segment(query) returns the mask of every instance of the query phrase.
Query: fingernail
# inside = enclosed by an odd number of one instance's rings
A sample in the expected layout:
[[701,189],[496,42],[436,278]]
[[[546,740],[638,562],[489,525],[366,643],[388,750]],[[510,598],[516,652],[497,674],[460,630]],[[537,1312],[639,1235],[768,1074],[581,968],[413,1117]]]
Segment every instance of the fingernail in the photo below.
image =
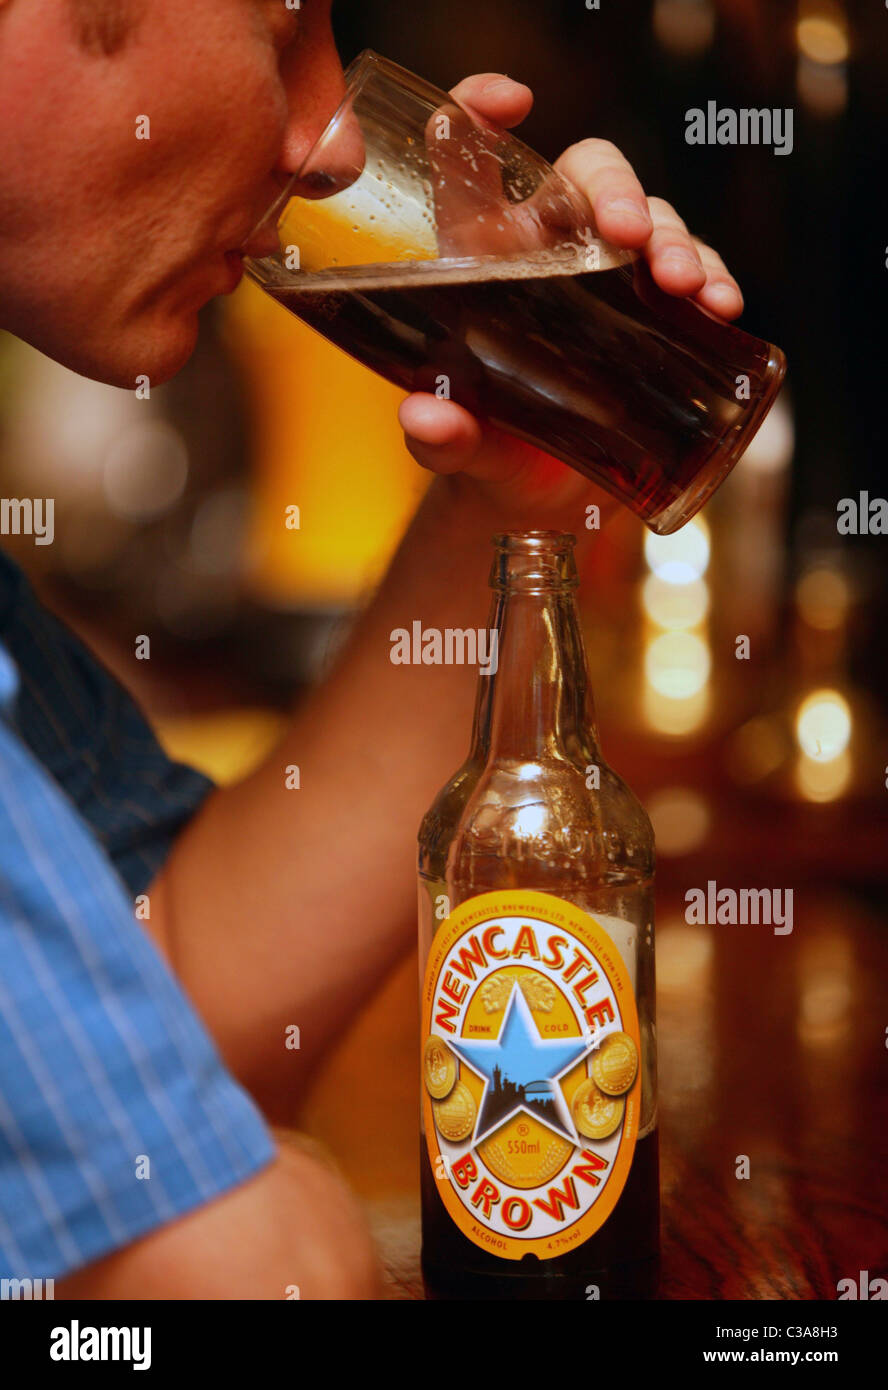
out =
[[608,213],[612,212],[621,216],[628,216],[643,222],[648,225],[652,225],[649,211],[646,205],[637,200],[629,198],[617,198],[605,204],[602,210]]
[[512,88],[515,84],[508,76],[503,76],[488,83],[483,90],[485,94],[493,93]]
[[692,268],[697,271],[702,271],[702,263],[693,253],[676,248],[667,250],[662,257],[662,261],[673,265],[677,268]]
[[707,297],[725,305],[729,303],[734,304],[739,299],[742,303],[742,297],[738,288],[725,281],[720,281],[712,283],[708,283],[706,287]]

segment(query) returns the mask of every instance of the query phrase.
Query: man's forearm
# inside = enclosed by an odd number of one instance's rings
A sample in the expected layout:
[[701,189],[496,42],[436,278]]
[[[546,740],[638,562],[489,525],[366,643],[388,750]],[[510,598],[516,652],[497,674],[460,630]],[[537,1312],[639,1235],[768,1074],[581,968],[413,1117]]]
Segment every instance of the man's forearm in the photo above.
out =
[[[178,972],[236,1071],[269,1104],[277,1091],[305,1080],[306,1063],[332,1042],[412,939],[415,910],[415,840],[419,821],[435,793],[466,756],[477,667],[392,664],[390,634],[395,627],[478,628],[487,623],[492,533],[515,519],[499,515],[461,478],[434,482],[372,603],[361,618],[333,672],[302,707],[282,742],[246,782],[215,793],[178,842],[158,886],[162,910],[153,923]],[[300,790],[286,789],[286,768],[293,763],[300,768]],[[301,1030],[299,1051],[286,1049],[286,1028],[294,1024]]]

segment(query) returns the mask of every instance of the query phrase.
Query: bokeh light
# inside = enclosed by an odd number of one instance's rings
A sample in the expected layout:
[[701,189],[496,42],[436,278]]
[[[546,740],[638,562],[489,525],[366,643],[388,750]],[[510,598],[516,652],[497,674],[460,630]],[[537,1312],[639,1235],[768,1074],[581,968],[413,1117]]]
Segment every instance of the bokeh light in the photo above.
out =
[[708,646],[702,638],[690,632],[666,632],[649,643],[645,657],[645,673],[650,686],[660,694],[673,700],[684,700],[699,693],[708,680],[711,668],[711,658]]
[[805,1045],[821,1047],[835,1044],[852,1026],[855,1012],[854,961],[850,940],[837,931],[831,930],[825,933],[818,932],[802,942],[796,964],[797,980],[797,1001],[796,1030],[799,1038]]
[[704,796],[692,788],[679,786],[663,788],[650,797],[647,807],[654,831],[658,854],[675,857],[693,852],[705,842],[711,827],[711,816],[709,806]]
[[689,584],[701,578],[708,567],[710,555],[709,528],[699,516],[673,535],[661,536],[649,532],[645,538],[645,557],[651,571],[664,582],[677,585]]
[[712,0],[655,0],[653,15],[653,28],[655,36],[664,49],[675,56],[683,58],[698,57],[709,48],[715,35],[716,15]]
[[847,702],[841,694],[834,690],[824,689],[813,692],[802,703],[797,713],[795,727],[797,741],[802,752],[808,758],[817,762],[827,762],[837,758],[845,751],[850,740],[852,728],[851,712]]
[[771,474],[780,473],[788,467],[793,455],[795,443],[795,426],[793,414],[786,391],[782,390],[744,454],[738,466],[744,473]]
[[708,928],[686,924],[678,915],[666,918],[657,931],[657,992],[683,991],[692,981],[698,984],[709,981],[714,957],[714,935]]
[[799,99],[813,114],[826,118],[837,116],[844,110],[848,100],[848,87],[847,70],[844,65],[826,65],[814,62],[802,55],[799,60],[797,69],[796,86]]
[[843,626],[848,614],[852,599],[852,589],[849,580],[840,570],[828,565],[817,565],[806,571],[798,580],[795,592],[797,606],[802,619],[811,627],[821,631],[833,631]]
[[686,584],[673,584],[652,573],[645,580],[642,591],[642,607],[647,617],[660,628],[671,630],[693,628],[703,622],[709,610],[709,592],[704,580],[695,580]]
[[152,419],[129,426],[117,435],[106,454],[103,480],[105,497],[110,510],[117,516],[130,521],[146,521],[164,514],[178,501],[184,490],[188,474],[188,455],[184,441],[178,430],[162,419]]
[[831,0],[803,0],[796,26],[796,38],[799,52],[814,63],[829,65],[843,63],[849,58],[850,48],[846,19],[840,7]]
[[792,748],[788,729],[782,720],[775,716],[763,715],[750,719],[734,732],[727,745],[727,764],[729,772],[734,781],[741,785],[751,785],[761,781],[776,771],[791,754]]
[[810,111],[819,116],[830,117],[840,114],[847,104],[848,96],[847,62],[850,55],[850,43],[846,16],[836,0],[802,0],[796,27],[796,43],[799,54],[796,81],[799,98]]
[[798,791],[806,800],[819,803],[825,803],[836,799],[844,794],[850,784],[852,772],[852,760],[847,750],[836,757],[826,762],[811,758],[803,754],[798,757],[795,769],[795,784]]
[[688,698],[676,699],[662,694],[647,683],[643,694],[642,711],[643,717],[648,726],[657,733],[672,738],[687,737],[705,723],[710,711],[709,691],[706,686]]

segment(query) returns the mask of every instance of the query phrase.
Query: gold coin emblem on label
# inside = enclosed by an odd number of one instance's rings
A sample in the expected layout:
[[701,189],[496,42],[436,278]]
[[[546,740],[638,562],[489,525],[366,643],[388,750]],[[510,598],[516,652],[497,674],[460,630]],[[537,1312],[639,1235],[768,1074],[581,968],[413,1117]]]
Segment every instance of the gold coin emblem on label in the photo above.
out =
[[616,1032],[606,1038],[597,1053],[593,1057],[591,1068],[594,1079],[601,1091],[610,1096],[622,1095],[632,1084],[636,1076],[638,1061],[638,1054],[632,1038],[624,1032]]
[[574,1150],[573,1144],[534,1121],[528,1121],[524,1117],[518,1122],[512,1121],[478,1146],[477,1152],[491,1172],[501,1181],[519,1189],[532,1189],[547,1181],[560,1171]]
[[442,1136],[452,1142],[459,1142],[467,1138],[472,1132],[476,1116],[476,1107],[474,1099],[467,1086],[459,1080],[445,1100],[433,1102],[434,1121],[438,1130]]
[[599,1089],[594,1080],[590,1078],[581,1084],[574,1095],[571,1108],[574,1121],[579,1133],[588,1138],[603,1139],[613,1134],[619,1126],[623,1118],[625,1103],[624,1098],[613,1098],[606,1095]]
[[427,1039],[424,1051],[424,1079],[426,1088],[430,1096],[438,1100],[442,1099],[450,1093],[456,1080],[456,1059],[442,1040],[431,1034]]

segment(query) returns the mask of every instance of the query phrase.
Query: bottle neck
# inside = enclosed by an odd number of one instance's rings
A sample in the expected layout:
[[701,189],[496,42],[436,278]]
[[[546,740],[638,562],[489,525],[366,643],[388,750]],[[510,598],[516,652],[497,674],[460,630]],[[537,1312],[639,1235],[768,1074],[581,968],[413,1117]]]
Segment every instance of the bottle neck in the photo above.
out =
[[496,671],[480,678],[474,723],[472,757],[481,761],[569,759],[575,761],[597,751],[598,739],[592,695],[587,676],[586,659],[575,598],[576,574],[568,537],[559,537],[560,548],[553,539],[546,551],[507,550],[499,543],[491,581],[495,591],[490,624],[496,635]]

